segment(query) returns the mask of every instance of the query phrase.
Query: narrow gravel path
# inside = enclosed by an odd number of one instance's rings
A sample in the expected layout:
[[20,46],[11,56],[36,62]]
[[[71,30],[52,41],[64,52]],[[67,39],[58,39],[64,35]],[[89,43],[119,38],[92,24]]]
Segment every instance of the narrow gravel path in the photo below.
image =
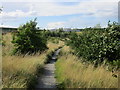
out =
[[56,81],[54,72],[55,70],[55,60],[57,56],[60,51],[60,49],[56,50],[58,51],[55,51],[54,55],[52,57],[52,61],[51,59],[50,63],[46,64],[44,67],[44,71],[42,75],[42,76],[39,77],[38,81],[38,85],[36,85],[36,88],[56,88]]

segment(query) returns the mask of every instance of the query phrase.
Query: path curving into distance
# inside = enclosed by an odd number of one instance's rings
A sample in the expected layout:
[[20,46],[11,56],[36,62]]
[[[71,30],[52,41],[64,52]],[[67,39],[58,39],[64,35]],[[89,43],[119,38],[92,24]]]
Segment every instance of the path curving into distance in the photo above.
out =
[[54,74],[55,68],[55,62],[57,58],[58,53],[59,55],[60,49],[59,49],[55,51],[53,57],[52,55],[52,60],[50,60],[50,63],[49,63],[44,66],[44,70],[43,74],[39,77],[38,78],[38,85],[37,83],[36,88],[56,88],[56,84],[55,73]]

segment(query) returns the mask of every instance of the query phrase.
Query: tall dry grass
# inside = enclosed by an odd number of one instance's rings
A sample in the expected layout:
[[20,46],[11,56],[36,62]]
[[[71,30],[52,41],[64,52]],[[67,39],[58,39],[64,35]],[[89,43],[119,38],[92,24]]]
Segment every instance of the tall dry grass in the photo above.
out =
[[2,45],[0,45],[0,90],[2,87]]
[[0,29],[0,90],[2,87],[2,29]]
[[13,46],[12,42],[11,44],[12,38],[12,34],[10,33],[6,33],[8,34],[4,34],[2,37],[3,43],[2,51],[2,55],[8,55],[12,52]]
[[3,49],[2,66],[3,74],[2,72],[3,83],[3,87],[6,88],[23,88],[34,87],[34,84],[38,83],[36,82],[37,76],[42,72],[42,68],[44,65],[45,60],[46,62],[46,56],[52,51],[59,47],[59,46],[65,44],[62,42],[60,40],[58,44],[52,43],[48,41],[48,45],[47,45],[49,49],[44,52],[41,54],[37,53],[39,54],[33,55],[27,55],[23,57],[22,55],[20,56],[12,56],[10,55],[11,51],[13,48],[13,46],[11,42],[12,38],[12,37],[11,33],[7,33],[9,34],[3,35],[3,39],[5,43],[5,46],[4,44],[2,51]]
[[55,43],[48,41],[47,47],[48,45],[49,49],[54,50],[54,49],[64,45],[64,42],[62,41],[58,41],[58,43]]
[[62,50],[62,54],[63,53],[59,58],[56,64],[56,77],[59,84],[58,83],[58,87],[71,88],[117,88],[118,86],[118,78],[113,77],[111,72],[110,71],[106,71],[106,68],[105,70],[104,65],[102,65],[96,68],[91,64],[87,64],[87,65],[82,63],[81,61],[80,63],[80,58],[79,60],[76,56],[69,53],[69,47],[65,46]]
[[28,82],[31,83],[29,82],[31,78],[32,79],[35,79],[37,71],[37,68],[41,69],[39,68],[42,67],[44,64],[45,59],[46,55],[45,53],[40,54],[42,55],[29,56],[25,56],[24,58],[20,56],[4,56],[3,59],[3,65],[2,63],[3,69],[2,67],[3,73],[3,87],[6,88],[27,88],[28,86]]

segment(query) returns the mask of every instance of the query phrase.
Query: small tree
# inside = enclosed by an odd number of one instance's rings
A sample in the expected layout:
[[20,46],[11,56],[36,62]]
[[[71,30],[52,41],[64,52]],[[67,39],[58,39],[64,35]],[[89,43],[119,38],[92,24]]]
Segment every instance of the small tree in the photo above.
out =
[[39,33],[37,33],[37,29],[36,27],[37,23],[35,18],[32,22],[32,20],[23,25],[18,28],[18,32],[17,33],[13,35],[13,37],[12,44],[13,42],[15,49],[14,47],[13,54],[24,54],[29,53],[29,54],[43,51],[47,48],[46,44],[47,42],[45,41],[47,41],[45,37],[43,36],[41,32]]

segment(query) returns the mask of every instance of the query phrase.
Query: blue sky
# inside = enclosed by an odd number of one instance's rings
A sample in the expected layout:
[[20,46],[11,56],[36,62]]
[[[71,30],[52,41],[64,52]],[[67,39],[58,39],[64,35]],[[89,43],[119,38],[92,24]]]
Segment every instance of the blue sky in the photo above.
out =
[[66,28],[77,28],[94,27],[96,24],[100,23],[102,27],[106,27],[107,23],[109,20],[118,22],[118,4],[117,0],[107,0],[101,1],[103,0],[98,1],[94,0],[81,0],[74,2],[73,1],[69,2],[64,2],[56,1],[58,2],[52,1],[48,2],[48,0],[45,2],[39,0],[38,2],[35,0],[35,2],[25,2],[23,1],[19,2],[9,1],[11,2],[6,1],[2,2],[3,10],[3,11],[0,15],[1,16],[0,19],[2,19],[1,24],[1,26],[5,26],[18,27],[23,24],[30,20],[32,20],[37,17],[38,26],[42,28],[46,28],[48,29],[65,27]]

